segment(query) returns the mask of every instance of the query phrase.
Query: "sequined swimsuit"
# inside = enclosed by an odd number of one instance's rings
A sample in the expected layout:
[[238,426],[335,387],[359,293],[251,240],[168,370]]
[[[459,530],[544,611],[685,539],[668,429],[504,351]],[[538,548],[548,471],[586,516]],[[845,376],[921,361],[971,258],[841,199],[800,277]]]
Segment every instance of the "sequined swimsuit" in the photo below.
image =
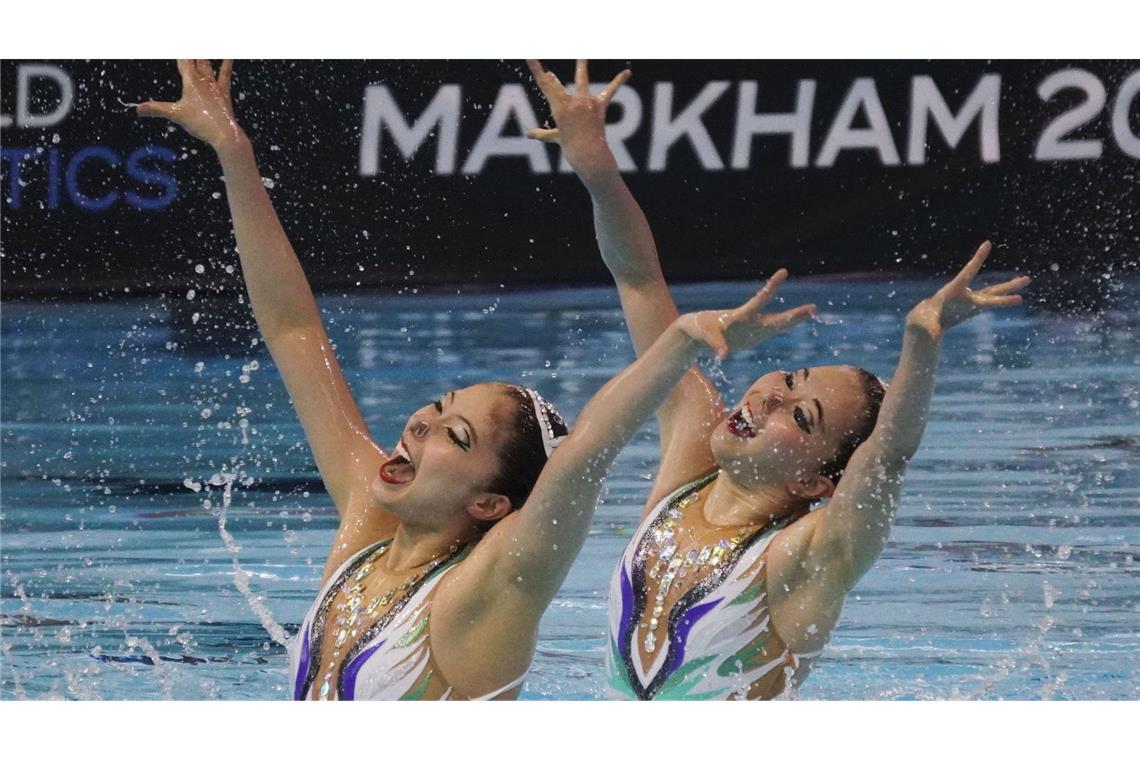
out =
[[[336,683],[336,699],[418,700],[431,692],[439,691],[438,700],[458,697],[435,670],[429,639],[430,608],[433,591],[444,576],[467,555],[463,550],[428,573],[417,588],[379,620],[347,652]],[[326,583],[307,614],[297,635],[288,643],[293,700],[305,700],[311,697],[312,687],[320,672],[321,643],[331,602],[356,570],[377,549],[391,541],[387,539],[362,550],[341,565]],[[492,699],[520,685],[524,677],[520,678],[478,699]]]
[[609,601],[609,638],[606,661],[608,697],[620,699],[742,699],[748,696],[778,697],[805,677],[812,661],[820,652],[792,653],[771,625],[766,592],[766,551],[783,526],[778,524],[759,531],[726,552],[721,560],[668,611],[667,625],[646,669],[638,647],[646,629],[640,623],[647,607],[646,571],[666,516],[676,505],[713,482],[720,472],[715,470],[667,495],[642,522],[623,554],[611,581]]

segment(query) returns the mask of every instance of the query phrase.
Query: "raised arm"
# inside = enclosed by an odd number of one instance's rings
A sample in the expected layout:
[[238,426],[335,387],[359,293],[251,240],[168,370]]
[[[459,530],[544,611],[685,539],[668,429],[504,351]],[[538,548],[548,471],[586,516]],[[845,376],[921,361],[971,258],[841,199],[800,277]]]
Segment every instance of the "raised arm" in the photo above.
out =
[[[541,612],[558,589],[587,534],[606,471],[616,455],[682,377],[702,350],[711,347],[720,357],[790,328],[815,312],[810,304],[768,316],[759,313],[786,275],[782,270],[755,296],[742,306],[729,311],[692,313],[676,319],[643,355],[599,390],[582,411],[572,433],[552,454],[524,507],[490,532],[475,551],[492,558],[494,573],[511,588],[523,589],[533,609]],[[486,583],[486,589],[502,588],[494,583]]]
[[602,258],[616,282],[630,334],[637,356],[643,354],[679,315],[662,273],[653,236],[645,216],[623,180],[605,136],[605,113],[614,96],[632,74],[628,69],[622,71],[596,95],[591,95],[586,62],[580,59],[576,65],[574,94],[567,90],[553,72],[544,70],[540,62],[531,59],[528,63],[535,81],[550,105],[557,128],[532,130],[528,136],[559,145],[564,156],[591,195],[596,235]]
[[[631,74],[625,69],[596,95],[591,95],[586,62],[580,59],[576,64],[574,93],[569,92],[552,72],[545,70],[537,60],[527,61],[536,82],[549,103],[557,128],[532,130],[530,137],[559,144],[570,165],[591,195],[596,235],[602,258],[614,278],[635,352],[640,357],[679,315],[663,275],[655,242],[645,215],[625,183],[605,137],[605,111],[616,93]],[[708,430],[721,420],[724,404],[714,385],[694,365],[658,408],[662,453],[661,470],[684,480],[709,469],[713,458],[707,446]],[[660,483],[656,489],[672,490],[673,484]],[[648,504],[658,501],[652,493]]]
[[179,60],[178,67],[182,80],[182,98],[175,103],[150,101],[138,106],[138,115],[168,118],[214,148],[223,170],[242,272],[260,332],[283,378],[324,482],[343,519],[354,504],[366,505],[369,473],[375,473],[384,456],[373,442],[345,380],[320,319],[317,306],[302,267],[273,208],[256,163],[251,143],[235,119],[230,92],[232,61],[224,61],[216,78],[209,60]]
[[[875,561],[885,546],[895,514],[905,467],[918,448],[926,423],[944,331],[985,310],[1021,303],[1021,296],[1013,294],[1030,281],[1024,276],[974,292],[969,286],[991,250],[989,242],[983,244],[969,263],[952,281],[915,307],[907,317],[899,363],[884,398],[873,433],[855,450],[833,495],[826,507],[802,520],[807,534],[788,531],[789,540],[805,542],[777,553],[771,572],[780,576],[780,587],[790,589],[790,594],[773,596],[773,616],[780,615],[789,638],[814,626],[819,635],[826,637],[826,625],[819,625],[818,616],[837,616],[844,597]],[[803,627],[791,622],[803,615]]]

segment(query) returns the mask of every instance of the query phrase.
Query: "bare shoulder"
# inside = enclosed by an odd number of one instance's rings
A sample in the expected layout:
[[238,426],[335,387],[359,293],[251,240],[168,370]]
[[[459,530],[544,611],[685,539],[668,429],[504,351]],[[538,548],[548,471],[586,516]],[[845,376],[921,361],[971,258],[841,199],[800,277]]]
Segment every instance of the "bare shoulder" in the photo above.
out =
[[773,628],[791,651],[799,653],[815,651],[823,647],[838,620],[846,589],[838,584],[828,571],[832,558],[817,556],[813,549],[813,537],[823,517],[821,509],[804,516],[787,527],[773,541],[768,551],[767,573],[770,611]]
[[821,511],[817,510],[801,517],[783,529],[773,540],[767,551],[767,574],[770,588],[790,591],[799,585],[805,573],[813,536],[821,518]]
[[474,695],[491,692],[514,679],[528,667],[537,641],[538,622],[545,607],[526,592],[527,584],[503,579],[496,554],[511,550],[505,543],[506,531],[500,532],[497,525],[479,543],[440,583],[432,603],[431,632],[433,656],[447,680],[459,693]]
[[451,619],[464,625],[470,625],[485,617],[498,617],[508,609],[517,614],[525,613],[528,605],[532,603],[525,591],[529,587],[524,578],[510,579],[503,573],[512,552],[520,551],[512,544],[513,525],[519,518],[519,511],[503,518],[478,542],[440,585],[433,606],[438,617]]

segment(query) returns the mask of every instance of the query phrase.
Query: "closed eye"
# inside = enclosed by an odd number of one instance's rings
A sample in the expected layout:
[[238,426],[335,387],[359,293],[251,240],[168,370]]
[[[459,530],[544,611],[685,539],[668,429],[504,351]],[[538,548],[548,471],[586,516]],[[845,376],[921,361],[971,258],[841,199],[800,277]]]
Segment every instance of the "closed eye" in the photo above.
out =
[[806,417],[800,406],[796,406],[793,413],[793,417],[797,425],[807,434],[811,434],[811,430]]
[[[453,443],[466,451],[470,450],[470,442],[462,437],[452,428],[447,428],[448,437],[452,440]],[[461,431],[459,432],[465,435],[465,431]]]
[[[456,445],[466,451],[470,450],[471,443],[468,434],[462,429],[457,433],[455,428],[446,428],[448,438]],[[437,399],[431,403],[438,413],[442,414],[443,410],[442,403],[442,399]]]

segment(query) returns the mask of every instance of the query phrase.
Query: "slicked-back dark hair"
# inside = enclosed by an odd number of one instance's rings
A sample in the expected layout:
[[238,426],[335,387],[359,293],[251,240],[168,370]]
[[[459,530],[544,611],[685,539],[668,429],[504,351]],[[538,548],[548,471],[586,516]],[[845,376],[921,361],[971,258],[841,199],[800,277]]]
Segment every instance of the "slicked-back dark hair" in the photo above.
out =
[[[500,471],[488,486],[486,490],[508,497],[513,512],[523,506],[547,461],[542,432],[532,399],[525,388],[516,385],[502,384],[508,409],[507,418],[503,422],[506,432],[500,447]],[[562,417],[552,405],[542,400],[543,409],[555,436],[567,435],[568,429]]]
[[821,465],[819,474],[831,480],[837,486],[853,453],[870,435],[874,429],[885,393],[885,386],[878,377],[863,368],[853,367],[857,374],[866,400],[866,407],[853,430],[849,431],[842,439],[835,455]]

